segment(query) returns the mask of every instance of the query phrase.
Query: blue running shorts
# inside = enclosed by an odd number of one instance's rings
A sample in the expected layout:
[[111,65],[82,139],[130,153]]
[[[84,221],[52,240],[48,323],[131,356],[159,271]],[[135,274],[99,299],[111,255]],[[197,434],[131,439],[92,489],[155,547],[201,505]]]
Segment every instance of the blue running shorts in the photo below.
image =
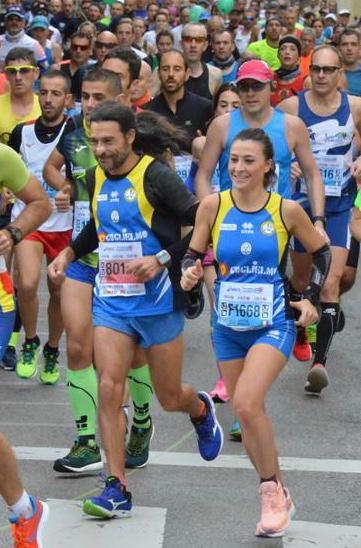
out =
[[[332,246],[350,249],[351,236],[349,228],[349,224],[351,219],[351,210],[345,210],[345,211],[334,213],[327,213],[326,215],[327,221],[325,229],[330,241],[330,245]],[[306,252],[302,244],[294,237],[292,247],[297,252],[302,253]],[[305,211],[312,220],[312,213],[308,210]]]
[[75,261],[70,263],[65,273],[66,277],[80,282],[86,283],[93,286],[95,285],[95,279],[97,272],[97,268],[88,265],[79,261]]
[[8,345],[10,337],[12,333],[15,321],[15,317],[16,313],[15,311],[5,312],[0,311],[0,362],[2,359],[5,351]]
[[269,327],[257,330],[245,331],[237,331],[219,324],[214,317],[213,326],[213,344],[217,360],[221,362],[226,361],[244,358],[247,354],[251,347],[257,344],[267,344],[281,351],[288,359],[292,352],[296,338],[296,328],[294,320],[286,320],[277,323]]
[[94,327],[106,327],[133,337],[142,348],[148,348],[154,345],[165,344],[177,338],[184,331],[184,315],[183,311],[177,311],[165,314],[151,316],[131,317],[118,317],[105,314],[95,297],[93,304],[93,323]]

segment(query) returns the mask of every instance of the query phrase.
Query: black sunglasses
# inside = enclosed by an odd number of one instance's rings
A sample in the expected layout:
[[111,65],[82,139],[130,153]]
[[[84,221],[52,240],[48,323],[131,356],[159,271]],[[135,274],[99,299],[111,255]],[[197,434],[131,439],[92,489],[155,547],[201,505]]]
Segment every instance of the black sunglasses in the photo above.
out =
[[329,75],[334,73],[342,67],[338,66],[324,66],[314,65],[310,65],[310,68],[311,72],[318,74],[319,74],[322,72],[325,74]]
[[256,92],[261,91],[265,89],[267,85],[267,82],[263,82],[255,81],[251,82],[241,81],[237,83],[237,87],[239,91],[244,92],[248,92],[251,90]]

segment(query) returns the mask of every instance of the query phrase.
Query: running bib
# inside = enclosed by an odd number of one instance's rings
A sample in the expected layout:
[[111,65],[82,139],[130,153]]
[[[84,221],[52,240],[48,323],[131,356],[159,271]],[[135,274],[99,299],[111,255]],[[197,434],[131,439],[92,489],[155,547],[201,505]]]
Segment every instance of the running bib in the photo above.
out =
[[90,219],[90,209],[88,201],[76,201],[74,204],[74,214],[73,229],[73,233],[72,238],[75,239],[80,233]]
[[272,324],[273,320],[273,284],[268,284],[221,282],[218,303],[218,322],[226,327],[244,330],[251,330],[266,327]]
[[[317,155],[316,159],[318,168],[319,168],[325,187],[325,195],[330,196],[337,197],[341,196],[343,175],[344,163],[343,157],[339,155]],[[301,187],[301,192],[307,193],[307,186],[302,178]]]
[[192,161],[192,156],[188,154],[186,155],[178,155],[174,157],[175,166],[175,170],[177,174],[182,180],[185,183],[187,179],[190,172]]
[[123,296],[124,297],[146,295],[145,284],[139,281],[137,277],[132,274],[127,274],[125,270],[126,265],[129,261],[142,257],[142,247],[141,242],[132,242],[134,243],[122,242],[111,243],[107,242],[100,242],[99,247],[99,296],[106,297]]

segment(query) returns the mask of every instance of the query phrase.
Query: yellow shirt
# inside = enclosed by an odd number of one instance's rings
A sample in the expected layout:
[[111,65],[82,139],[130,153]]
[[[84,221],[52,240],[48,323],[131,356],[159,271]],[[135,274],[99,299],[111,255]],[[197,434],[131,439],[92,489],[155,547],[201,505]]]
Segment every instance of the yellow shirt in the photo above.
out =
[[33,107],[29,114],[24,117],[20,117],[13,113],[11,106],[10,97],[10,93],[7,93],[0,96],[0,142],[7,144],[9,140],[10,135],[15,126],[20,123],[37,119],[41,115],[41,111],[38,99],[38,96],[34,94]]

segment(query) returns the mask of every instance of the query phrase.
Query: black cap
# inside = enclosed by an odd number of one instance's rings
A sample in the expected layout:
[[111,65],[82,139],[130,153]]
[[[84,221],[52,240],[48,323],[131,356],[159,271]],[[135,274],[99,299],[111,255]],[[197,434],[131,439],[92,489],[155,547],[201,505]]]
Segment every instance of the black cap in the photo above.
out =
[[298,51],[298,54],[301,55],[301,43],[299,39],[298,39],[293,35],[286,35],[280,39],[278,48],[279,48],[285,43],[291,43],[295,45]]

